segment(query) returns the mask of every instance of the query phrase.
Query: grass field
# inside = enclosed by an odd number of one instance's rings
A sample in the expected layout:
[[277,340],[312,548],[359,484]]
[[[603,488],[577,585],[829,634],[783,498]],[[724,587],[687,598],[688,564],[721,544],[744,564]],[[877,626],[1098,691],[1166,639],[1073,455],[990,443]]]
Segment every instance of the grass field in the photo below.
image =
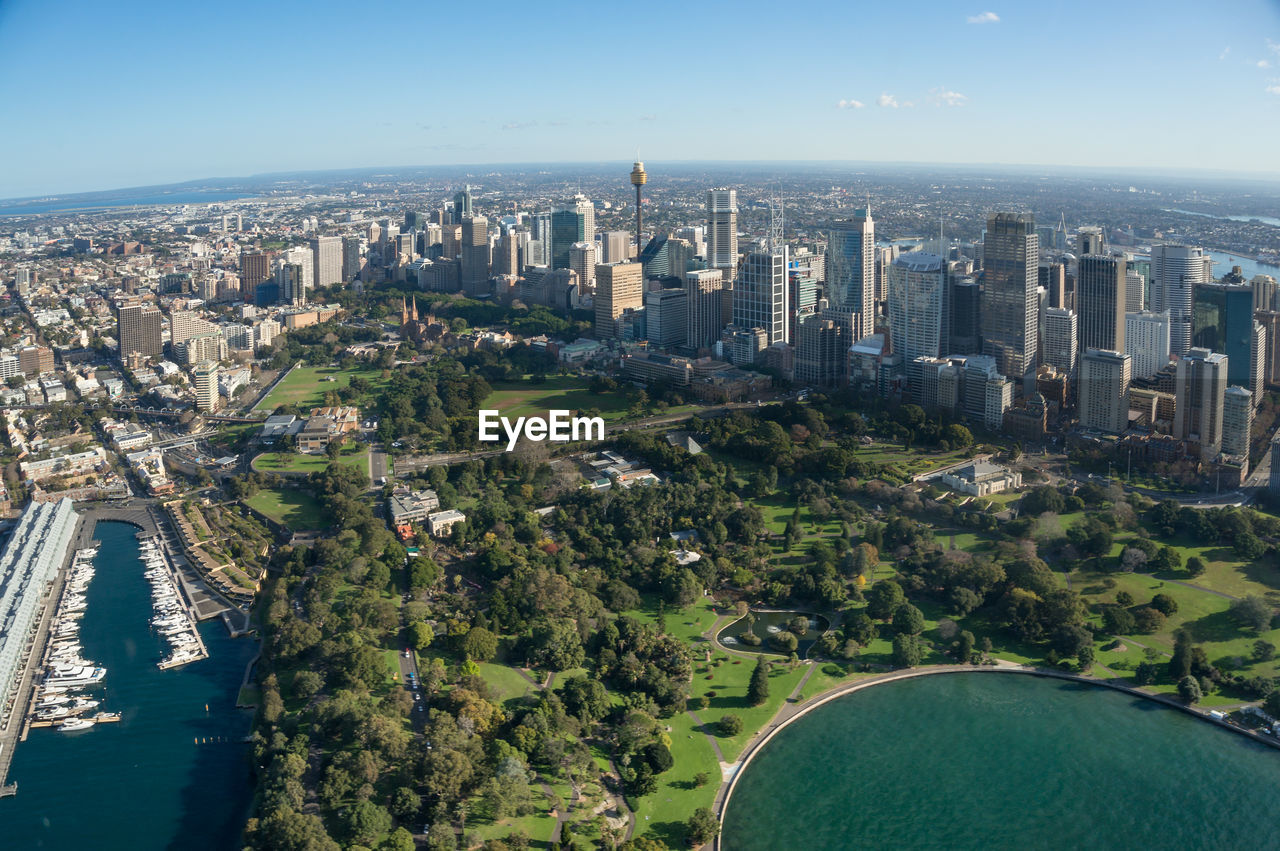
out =
[[378,386],[382,381],[380,371],[365,369],[337,369],[326,367],[299,367],[294,369],[274,387],[271,391],[253,410],[270,411],[284,404],[295,404],[304,409],[323,405],[325,393],[347,386],[353,376],[360,375]]
[[[290,472],[307,473],[323,471],[331,461],[325,453],[316,455],[282,452],[269,452],[257,456],[252,463],[253,469],[260,472]],[[368,448],[358,444],[351,444],[345,447],[338,459],[338,463],[355,467],[367,471],[368,459]]]
[[541,385],[526,383],[496,383],[493,391],[485,400],[484,407],[497,410],[503,415],[511,418],[531,415],[544,416],[551,408],[585,412],[595,408],[606,421],[618,420],[624,417],[632,402],[626,394],[621,392],[594,394],[586,387],[586,379],[569,376],[554,376]]
[[264,489],[244,501],[252,508],[293,530],[313,530],[323,528],[324,524],[323,512],[319,503],[312,494],[296,489]]

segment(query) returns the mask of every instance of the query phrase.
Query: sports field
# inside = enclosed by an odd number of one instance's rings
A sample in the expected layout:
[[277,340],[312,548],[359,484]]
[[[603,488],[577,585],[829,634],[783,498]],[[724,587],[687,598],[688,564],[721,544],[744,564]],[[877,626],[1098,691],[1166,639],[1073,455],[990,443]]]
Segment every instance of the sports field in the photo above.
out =
[[295,404],[304,409],[323,405],[326,393],[347,386],[353,376],[361,375],[376,385],[381,382],[381,374],[378,370],[360,369],[339,369],[328,367],[297,367],[278,383],[264,399],[254,408],[258,411],[270,411],[284,404]]
[[595,410],[607,421],[620,420],[625,416],[632,402],[623,392],[595,394],[588,389],[585,379],[568,376],[557,376],[540,385],[525,383],[497,383],[483,404],[485,408],[498,410],[500,414],[509,418],[546,415],[550,409],[559,409],[580,412]]

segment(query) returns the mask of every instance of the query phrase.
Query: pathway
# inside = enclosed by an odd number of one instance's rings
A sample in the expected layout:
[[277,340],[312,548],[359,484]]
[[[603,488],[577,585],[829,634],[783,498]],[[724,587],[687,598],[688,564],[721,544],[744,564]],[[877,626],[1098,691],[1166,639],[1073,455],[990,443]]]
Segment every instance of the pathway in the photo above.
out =
[[715,753],[717,760],[722,766],[726,764],[726,761],[716,738],[710,731],[709,725],[705,724],[693,710],[686,710],[686,714],[693,719],[698,726],[698,728],[706,737],[710,743]]
[[[1155,649],[1129,638],[1122,637],[1118,639],[1128,644],[1130,644],[1144,650],[1151,649]],[[1171,654],[1157,650],[1160,654],[1168,658],[1172,658]]]

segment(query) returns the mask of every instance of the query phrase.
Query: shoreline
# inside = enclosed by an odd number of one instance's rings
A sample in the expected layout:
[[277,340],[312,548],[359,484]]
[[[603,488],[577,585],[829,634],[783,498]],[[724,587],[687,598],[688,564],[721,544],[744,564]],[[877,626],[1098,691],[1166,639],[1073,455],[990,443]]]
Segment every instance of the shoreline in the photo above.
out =
[[[1202,711],[1172,698],[1118,683],[1056,670],[1018,665],[1014,663],[1001,663],[997,660],[997,664],[988,666],[948,665],[903,669],[836,686],[799,705],[794,712],[781,720],[776,719],[789,704],[784,703],[766,726],[760,729],[743,750],[734,764],[721,764],[722,771],[732,766],[732,774],[720,784],[711,808],[722,828],[725,814],[738,780],[754,757],[782,730],[819,707],[863,689],[897,681],[925,676],[972,673],[995,673],[1016,674],[1072,681],[1115,690],[1159,703],[1243,736],[1255,742],[1280,750],[1280,740],[1262,736],[1209,715],[1207,710]],[[719,832],[712,847],[718,851],[722,846]]]

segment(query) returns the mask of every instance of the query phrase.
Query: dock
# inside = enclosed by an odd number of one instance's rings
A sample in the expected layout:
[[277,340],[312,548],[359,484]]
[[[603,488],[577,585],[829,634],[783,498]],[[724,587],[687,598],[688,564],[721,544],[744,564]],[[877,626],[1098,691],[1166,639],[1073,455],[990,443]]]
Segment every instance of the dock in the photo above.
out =
[[[117,713],[100,713],[85,720],[92,720],[96,723],[113,723],[121,721],[121,716]],[[29,726],[36,728],[47,728],[54,727],[61,721],[33,720]]]
[[[179,660],[165,659],[157,664],[162,671],[209,658],[209,653],[197,626],[201,619],[200,601],[190,585],[186,582],[181,570],[178,566],[173,552],[163,533],[158,530],[154,533],[140,532],[137,537],[141,541],[150,541],[159,547],[165,564],[167,579],[183,604],[184,609],[191,626],[191,632],[195,639],[197,653],[190,658]],[[207,616],[212,618],[219,613],[215,612]]]

